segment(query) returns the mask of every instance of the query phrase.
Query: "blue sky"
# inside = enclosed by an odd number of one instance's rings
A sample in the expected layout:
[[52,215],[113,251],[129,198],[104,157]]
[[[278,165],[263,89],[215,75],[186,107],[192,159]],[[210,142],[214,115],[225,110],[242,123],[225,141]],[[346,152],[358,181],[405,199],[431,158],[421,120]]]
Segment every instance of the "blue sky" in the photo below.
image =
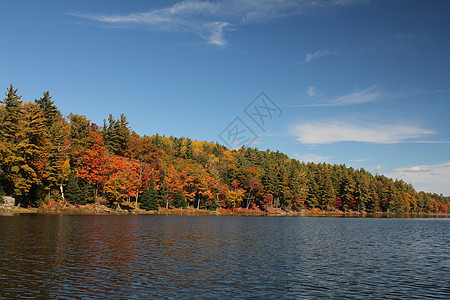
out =
[[[110,112],[117,116],[124,112],[137,134],[184,136],[238,147],[243,144],[261,149],[279,150],[298,160],[343,164],[411,182],[417,189],[450,195],[450,20],[450,1],[388,1],[338,0],[334,1],[306,0],[255,1],[251,0],[205,1],[3,1],[0,13],[0,86],[6,87],[11,83],[18,88],[24,100],[32,101],[48,89],[63,114],[78,113],[100,125]],[[242,139],[229,139],[233,129],[242,135]]]

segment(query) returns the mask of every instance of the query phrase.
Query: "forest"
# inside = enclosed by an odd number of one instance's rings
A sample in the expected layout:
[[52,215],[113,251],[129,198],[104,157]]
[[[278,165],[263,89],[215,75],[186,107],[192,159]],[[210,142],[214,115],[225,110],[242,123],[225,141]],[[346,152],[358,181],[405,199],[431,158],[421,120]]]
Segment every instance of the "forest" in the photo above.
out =
[[268,211],[275,209],[290,211],[308,210],[410,213],[447,213],[450,197],[432,193],[418,192],[410,184],[343,165],[333,165],[322,163],[301,162],[277,151],[263,151],[253,148],[230,149],[217,143],[192,140],[184,137],[148,136],[140,136],[132,130],[126,116],[122,114],[117,118],[110,114],[101,126],[91,122],[85,116],[71,113],[64,117],[55,104],[49,92],[44,92],[41,98],[28,102],[22,100],[17,90],[10,84],[0,105],[0,194],[14,197],[17,205],[24,207],[42,207],[52,203],[69,203],[73,205],[82,205],[88,203],[104,203],[113,208],[126,207],[152,210],[190,207],[209,210],[224,209],[234,210],[241,209]]

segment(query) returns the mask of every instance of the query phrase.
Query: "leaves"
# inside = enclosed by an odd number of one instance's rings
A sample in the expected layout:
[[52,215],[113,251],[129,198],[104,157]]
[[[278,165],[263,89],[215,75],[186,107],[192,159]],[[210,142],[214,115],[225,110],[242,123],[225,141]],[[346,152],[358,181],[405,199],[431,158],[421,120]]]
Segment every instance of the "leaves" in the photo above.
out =
[[67,199],[74,203],[93,202],[99,197],[107,198],[111,204],[127,202],[127,207],[132,207],[131,200],[139,201],[143,209],[157,209],[159,205],[167,207],[191,207],[207,209],[225,208],[229,209],[246,208],[300,210],[304,209],[400,212],[448,212],[449,197],[416,191],[412,186],[402,181],[371,174],[362,169],[355,170],[344,165],[335,165],[304,163],[291,159],[283,153],[246,148],[231,150],[216,143],[194,141],[188,138],[158,135],[142,137],[132,131],[125,114],[116,119],[111,114],[101,128],[91,122],[83,115],[71,114],[64,119],[47,91],[33,103],[22,101],[17,89],[10,84],[0,105],[0,188],[5,194],[16,196],[32,205],[42,203],[43,193],[50,199],[62,199],[64,187]]

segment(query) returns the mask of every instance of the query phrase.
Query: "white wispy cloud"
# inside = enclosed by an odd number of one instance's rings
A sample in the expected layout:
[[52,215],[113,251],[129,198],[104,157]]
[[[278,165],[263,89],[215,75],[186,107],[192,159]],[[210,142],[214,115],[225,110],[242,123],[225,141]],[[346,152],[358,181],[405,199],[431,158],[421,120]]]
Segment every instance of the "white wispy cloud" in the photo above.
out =
[[336,98],[331,100],[328,104],[329,105],[337,106],[350,105],[366,103],[379,99],[379,98],[381,94],[377,89],[377,87],[378,86],[374,85],[370,87],[363,90],[357,90],[353,92]]
[[363,90],[356,90],[350,93],[318,103],[314,103],[302,105],[303,106],[339,106],[356,105],[371,102],[378,100],[382,97],[382,93],[378,89],[377,85],[373,85]]
[[309,86],[307,90],[308,99],[309,98],[314,97],[316,94],[316,90],[314,86]]
[[316,163],[325,162],[331,158],[332,157],[327,156],[323,156],[312,153],[308,153],[304,154],[295,153],[291,156],[295,159],[305,162],[312,162]]
[[[126,27],[134,28],[141,26],[147,30],[174,32],[193,32],[211,44],[222,46],[227,43],[224,34],[227,28],[235,28],[249,24],[269,22],[273,20],[301,14],[308,10],[329,7],[343,7],[361,4],[361,1],[353,0],[348,1],[336,0],[332,1],[326,0],[232,0],[212,1],[184,0],[163,8],[127,14],[104,14],[72,13],[73,16],[90,20],[114,27]],[[325,55],[331,55],[326,50],[313,55],[312,60]]]
[[307,63],[317,59],[332,55],[336,55],[338,53],[335,51],[325,50],[321,51],[319,50],[313,53],[307,53],[303,62],[301,63]]
[[415,125],[407,124],[388,124],[366,123],[361,123],[355,124],[337,121],[328,121],[324,122],[306,123],[292,125],[290,129],[291,134],[295,136],[299,142],[306,144],[324,144],[347,141],[386,144],[409,142],[416,139],[422,138],[435,133],[434,131],[419,127]]
[[223,31],[224,28],[230,24],[226,22],[214,22],[212,23],[206,24],[203,26],[205,29],[207,33],[207,35],[202,37],[209,42],[207,43],[214,44],[220,46],[222,46],[226,44],[226,42],[224,38]]
[[385,175],[392,178],[402,179],[406,182],[411,183],[418,191],[422,190],[426,192],[432,192],[441,193],[447,196],[450,196],[450,161],[439,164],[431,165],[419,165],[410,167],[400,168],[396,169],[391,173]]
[[265,143],[258,141],[254,141],[249,143],[247,144],[249,145],[253,145],[251,146],[258,145],[262,145]]
[[438,141],[432,141],[425,140],[421,141],[417,141],[416,143],[429,144],[450,144],[450,141],[442,141],[436,140]]
[[139,28],[141,27],[148,30],[160,31],[185,32],[192,32],[197,34],[209,43],[221,46],[226,44],[224,37],[224,29],[231,24],[225,21],[216,21],[208,16],[215,16],[220,8],[219,3],[206,1],[181,1],[169,7],[143,12],[127,14],[120,14],[112,15],[75,13],[71,14],[77,17],[93,20],[103,24],[121,27]]
[[352,162],[366,162],[372,160],[368,158],[363,158],[361,159],[357,159],[349,160]]
[[374,169],[373,171],[376,173],[381,171],[383,169],[382,165],[377,165]]

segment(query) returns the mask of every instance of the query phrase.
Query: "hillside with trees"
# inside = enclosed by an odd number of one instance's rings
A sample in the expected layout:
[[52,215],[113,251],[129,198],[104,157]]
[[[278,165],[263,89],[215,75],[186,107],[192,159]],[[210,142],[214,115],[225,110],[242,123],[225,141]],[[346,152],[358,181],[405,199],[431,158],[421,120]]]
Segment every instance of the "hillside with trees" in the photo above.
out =
[[67,202],[80,205],[101,200],[114,208],[122,206],[137,207],[148,210],[191,207],[210,210],[219,208],[232,210],[240,208],[267,211],[277,208],[289,211],[296,211],[318,209],[326,211],[405,212],[447,213],[450,198],[440,195],[416,191],[411,185],[400,180],[393,180],[382,175],[374,175],[362,169],[355,169],[341,165],[306,163],[290,158],[283,153],[246,148],[231,150],[217,143],[196,141],[188,138],[167,137],[156,134],[152,136],[140,136],[132,130],[126,116],[122,114],[117,118],[110,114],[102,126],[92,123],[85,116],[71,113],[65,118],[55,105],[49,92],[45,92],[42,97],[31,102],[23,101],[17,90],[11,85],[7,90],[0,106],[0,195],[14,196],[17,205],[35,207],[43,206],[51,202]]

